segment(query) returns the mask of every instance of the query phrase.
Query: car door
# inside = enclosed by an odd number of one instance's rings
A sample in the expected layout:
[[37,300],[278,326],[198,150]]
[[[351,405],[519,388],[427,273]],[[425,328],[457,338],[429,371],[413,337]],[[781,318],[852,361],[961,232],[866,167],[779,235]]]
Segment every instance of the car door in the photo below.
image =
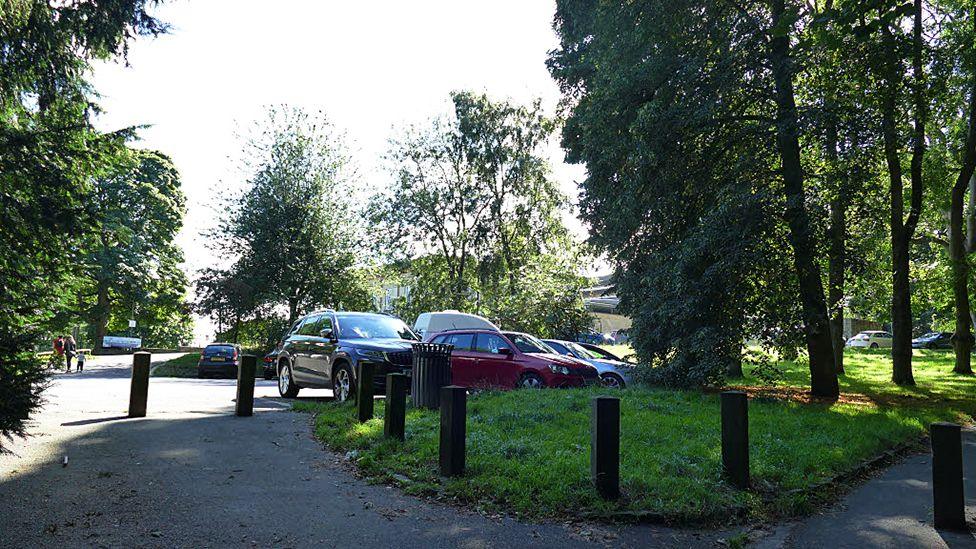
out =
[[471,388],[477,385],[477,360],[473,352],[474,334],[470,333],[452,333],[436,337],[432,342],[450,344],[454,346],[451,357],[452,384]]
[[309,335],[308,346],[308,367],[310,375],[315,377],[314,383],[327,386],[331,376],[331,358],[337,347],[337,341],[335,337],[335,327],[331,315],[323,314],[317,320],[314,334]]
[[313,371],[311,357],[313,340],[313,336],[318,333],[318,325],[322,315],[311,316],[304,321],[292,339],[293,343],[293,367],[292,372],[295,380],[306,383],[318,383],[317,377]]
[[496,388],[510,388],[516,385],[518,367],[513,358],[514,348],[508,341],[499,334],[483,333],[478,333],[475,341],[474,354],[477,360],[477,372],[479,385]]

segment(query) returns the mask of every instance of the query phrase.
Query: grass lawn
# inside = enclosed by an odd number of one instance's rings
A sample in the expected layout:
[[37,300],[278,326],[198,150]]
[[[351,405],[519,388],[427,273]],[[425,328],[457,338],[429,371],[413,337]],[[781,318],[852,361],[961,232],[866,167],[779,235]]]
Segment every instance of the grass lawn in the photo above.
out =
[[151,373],[151,377],[197,377],[197,365],[200,359],[200,352],[188,353],[179,357],[167,361],[157,366]]
[[[965,419],[972,411],[976,378],[951,376],[951,354],[922,353],[916,363],[917,390],[890,387],[885,372],[891,361],[881,353],[850,353],[843,391],[866,395],[832,404],[810,403],[762,395],[750,399],[751,470],[754,488],[744,492],[734,490],[720,479],[720,423],[718,394],[637,387],[616,393],[621,397],[621,500],[612,504],[599,500],[589,482],[589,399],[608,392],[601,388],[563,390],[488,392],[468,397],[467,475],[459,479],[442,479],[437,471],[439,413],[409,410],[405,443],[383,439],[381,418],[357,425],[353,406],[330,403],[297,403],[294,408],[316,413],[316,434],[338,452],[353,451],[359,471],[380,481],[396,482],[410,493],[436,495],[490,510],[502,510],[533,519],[634,512],[677,523],[720,523],[743,518],[756,519],[807,512],[814,503],[806,489],[819,484],[900,443],[918,438],[932,421]],[[786,384],[804,385],[805,366],[786,363]],[[382,417],[383,405],[378,403],[377,415]]]

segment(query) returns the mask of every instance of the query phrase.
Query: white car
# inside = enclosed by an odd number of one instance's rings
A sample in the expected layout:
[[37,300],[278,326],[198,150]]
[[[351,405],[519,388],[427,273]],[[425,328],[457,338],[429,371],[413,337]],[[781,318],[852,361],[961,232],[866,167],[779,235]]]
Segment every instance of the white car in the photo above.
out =
[[846,347],[869,348],[875,349],[880,348],[892,348],[892,334],[885,331],[863,331],[847,340]]
[[423,338],[429,335],[447,330],[464,329],[480,329],[500,331],[498,327],[487,319],[483,317],[454,310],[420,313],[412,329]]

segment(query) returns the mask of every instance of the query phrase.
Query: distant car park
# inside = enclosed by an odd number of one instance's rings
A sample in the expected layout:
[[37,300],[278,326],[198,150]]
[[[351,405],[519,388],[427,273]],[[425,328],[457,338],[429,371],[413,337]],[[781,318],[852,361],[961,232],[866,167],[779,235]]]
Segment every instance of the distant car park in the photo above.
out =
[[576,340],[580,343],[587,343],[601,345],[607,345],[616,343],[613,337],[608,334],[601,333],[595,330],[590,329],[578,334]]
[[952,349],[952,343],[951,339],[953,334],[950,332],[930,332],[912,340],[912,348],[925,349]]
[[892,334],[885,331],[863,331],[847,340],[846,346],[853,348],[868,348],[872,349],[883,348],[892,348]]

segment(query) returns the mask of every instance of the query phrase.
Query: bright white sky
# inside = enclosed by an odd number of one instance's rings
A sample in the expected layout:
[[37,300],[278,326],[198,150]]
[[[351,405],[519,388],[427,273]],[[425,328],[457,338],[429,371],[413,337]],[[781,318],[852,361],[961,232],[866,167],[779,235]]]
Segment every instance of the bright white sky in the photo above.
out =
[[[172,158],[181,173],[189,211],[179,241],[185,251],[188,275],[212,262],[199,233],[211,224],[216,197],[242,184],[236,160],[240,147],[234,133],[262,115],[264,105],[286,103],[327,112],[337,127],[347,133],[357,165],[367,187],[385,186],[389,180],[380,160],[395,129],[448,111],[448,94],[453,90],[470,89],[525,103],[540,96],[552,113],[560,95],[546,68],[545,59],[558,42],[552,28],[554,2],[549,0],[323,1],[278,0],[271,2],[216,0],[169,0],[155,14],[173,26],[171,34],[132,43],[128,63],[97,65],[93,79],[105,112],[97,123],[104,130],[148,123],[137,146],[161,150]],[[562,190],[575,200],[583,169],[562,163],[562,152],[554,145],[551,160]],[[586,232],[573,217],[566,222],[581,236]]]

